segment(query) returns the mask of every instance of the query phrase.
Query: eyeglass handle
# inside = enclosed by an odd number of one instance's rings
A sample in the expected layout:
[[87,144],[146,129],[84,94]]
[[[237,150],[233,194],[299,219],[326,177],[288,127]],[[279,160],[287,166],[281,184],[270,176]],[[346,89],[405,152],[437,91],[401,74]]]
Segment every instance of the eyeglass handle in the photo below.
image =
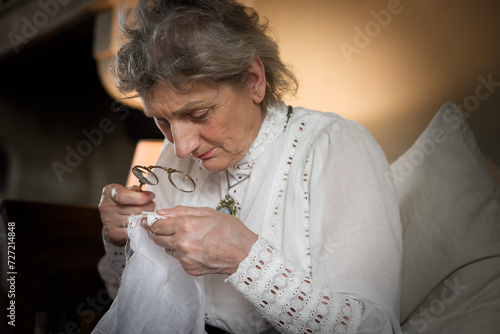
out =
[[143,184],[140,180],[139,183],[139,185],[136,191],[139,192],[143,191],[142,190],[143,185],[144,187],[144,182]]

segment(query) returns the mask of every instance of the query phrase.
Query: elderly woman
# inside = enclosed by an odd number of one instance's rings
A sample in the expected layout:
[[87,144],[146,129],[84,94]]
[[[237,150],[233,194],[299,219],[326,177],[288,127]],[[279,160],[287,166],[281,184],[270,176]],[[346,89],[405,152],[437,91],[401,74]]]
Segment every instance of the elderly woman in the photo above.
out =
[[[188,193],[173,189],[165,177],[158,185],[141,192],[114,184],[105,187],[100,205],[107,255],[117,276],[122,275],[121,286],[112,308],[94,332],[168,333],[205,332],[196,322],[201,312],[207,330],[217,328],[230,333],[398,333],[401,244],[399,212],[388,164],[382,151],[364,127],[334,114],[287,106],[281,101],[283,94],[296,92],[296,80],[280,59],[277,45],[267,34],[266,25],[260,23],[256,12],[230,0],[142,1],[122,19],[125,42],[118,54],[115,70],[120,91],[134,92],[142,99],[146,116],[153,118],[166,140],[157,165],[170,166],[189,174],[196,183],[196,191]],[[151,222],[143,218],[133,231],[146,235],[144,257],[138,257],[142,247],[132,243],[134,254],[126,263],[123,246],[127,243],[127,227],[122,223],[140,212],[156,213],[138,217],[157,217]],[[191,297],[175,298],[185,293]]]

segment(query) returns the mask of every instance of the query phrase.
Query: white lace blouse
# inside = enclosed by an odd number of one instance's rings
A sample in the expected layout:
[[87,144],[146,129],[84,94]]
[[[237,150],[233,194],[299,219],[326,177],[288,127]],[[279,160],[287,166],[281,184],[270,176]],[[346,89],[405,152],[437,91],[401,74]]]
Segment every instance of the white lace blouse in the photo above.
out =
[[[333,113],[322,113],[301,108],[294,108],[291,117],[287,118],[287,107],[282,104],[269,109],[258,136],[243,160],[229,169],[230,185],[251,176],[230,190],[230,194],[238,204],[238,218],[260,237],[234,275],[208,275],[204,277],[206,322],[232,333],[378,333],[399,333],[399,302],[402,247],[399,211],[388,163],[381,149],[364,127]],[[158,164],[186,171],[197,181],[197,190],[190,194],[174,191],[166,181],[149,189],[156,193],[156,209],[182,205],[216,207],[227,191],[226,172],[216,173],[204,171],[193,159],[176,159],[172,145],[166,142]],[[112,254],[120,251],[107,244],[107,252],[118,271],[123,264],[123,258]]]

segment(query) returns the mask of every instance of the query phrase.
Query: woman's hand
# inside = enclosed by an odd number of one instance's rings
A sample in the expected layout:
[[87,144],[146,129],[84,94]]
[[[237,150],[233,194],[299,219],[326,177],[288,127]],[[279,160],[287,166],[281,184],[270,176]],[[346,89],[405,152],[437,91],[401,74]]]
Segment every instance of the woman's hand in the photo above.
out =
[[118,184],[110,184],[103,188],[101,200],[99,205],[99,209],[107,238],[110,243],[119,246],[125,246],[127,239],[127,234],[126,230],[127,224],[124,224],[128,219],[131,214],[139,214],[143,211],[152,211],[156,208],[153,200],[155,196],[152,192],[146,191],[137,192],[137,185],[130,189]]
[[195,276],[216,273],[232,275],[236,271],[241,261],[247,257],[253,244],[257,241],[258,236],[245,226],[238,218],[210,208],[199,208],[178,206],[171,209],[157,210],[158,214],[165,216],[150,227],[143,221],[142,226],[149,231],[149,237],[156,243],[177,259],[188,274]]

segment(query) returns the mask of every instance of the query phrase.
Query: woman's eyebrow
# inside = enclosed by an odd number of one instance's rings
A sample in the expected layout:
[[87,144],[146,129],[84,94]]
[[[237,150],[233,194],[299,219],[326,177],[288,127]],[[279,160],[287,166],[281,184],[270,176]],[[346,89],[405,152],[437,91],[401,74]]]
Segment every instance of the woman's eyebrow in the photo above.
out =
[[[204,101],[201,100],[195,100],[197,101],[192,101],[187,103],[179,109],[173,112],[172,112],[171,116],[174,117],[184,113],[191,108],[191,107],[200,103]],[[147,117],[154,117],[154,112],[152,112],[145,104],[144,107],[144,112]]]
[[171,116],[174,117],[180,114],[184,113],[191,108],[191,107],[200,103],[204,101],[200,100],[195,100],[197,101],[193,101],[189,102],[179,109],[173,112],[172,112]]

